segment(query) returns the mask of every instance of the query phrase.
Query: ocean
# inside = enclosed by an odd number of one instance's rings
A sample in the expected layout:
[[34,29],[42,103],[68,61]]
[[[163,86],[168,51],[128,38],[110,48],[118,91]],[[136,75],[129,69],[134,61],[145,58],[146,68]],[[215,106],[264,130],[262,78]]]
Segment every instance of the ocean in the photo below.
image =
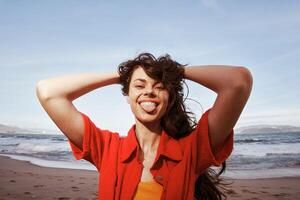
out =
[[[234,139],[234,149],[231,155],[226,162],[226,172],[222,176],[239,179],[248,178],[246,179],[281,177],[291,177],[300,176],[300,133],[265,133],[261,134],[235,134]],[[63,168],[78,169],[96,170],[96,168],[88,162],[84,160],[75,160],[71,152],[70,146],[66,138],[63,134],[59,135],[33,134],[14,134],[0,133],[0,154],[5,155],[15,159],[29,161],[34,164],[42,166]]]

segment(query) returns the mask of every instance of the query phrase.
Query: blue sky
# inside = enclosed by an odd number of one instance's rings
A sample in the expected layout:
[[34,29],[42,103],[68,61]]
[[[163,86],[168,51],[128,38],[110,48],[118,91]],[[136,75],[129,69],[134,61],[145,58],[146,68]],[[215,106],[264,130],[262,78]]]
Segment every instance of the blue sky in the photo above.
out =
[[[251,96],[235,128],[248,125],[265,124],[300,125],[300,69],[299,65],[300,51],[300,1],[218,1],[214,0],[182,1],[71,1],[11,1],[0,1],[0,65],[1,73],[0,86],[1,94],[0,103],[1,107],[0,124],[15,125],[25,128],[41,128],[58,129],[39,104],[35,92],[35,85],[38,80],[54,76],[87,72],[105,72],[116,71],[118,64],[139,54],[146,51],[158,56],[166,53],[179,62],[191,65],[220,64],[245,66],[252,72],[254,83]],[[74,101],[76,108],[88,115],[98,126],[125,134],[134,122],[129,106],[122,95],[118,84],[96,90]],[[216,94],[208,89],[189,81],[190,97],[200,102],[201,106],[191,101],[187,102],[191,110],[195,112],[197,119],[207,109],[213,105]]]

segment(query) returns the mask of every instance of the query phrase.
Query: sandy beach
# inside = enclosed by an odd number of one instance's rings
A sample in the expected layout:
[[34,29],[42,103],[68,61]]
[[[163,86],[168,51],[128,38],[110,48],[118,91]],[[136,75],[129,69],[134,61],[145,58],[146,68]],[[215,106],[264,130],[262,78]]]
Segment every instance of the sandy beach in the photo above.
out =
[[[19,199],[54,199],[65,200],[72,199],[76,200],[93,199],[97,199],[98,187],[98,175],[96,171],[54,168],[42,167],[34,165],[26,161],[18,161],[4,156],[0,156],[0,200]],[[266,200],[273,199],[299,199],[300,193],[300,177],[277,178],[244,180],[234,179],[236,180],[228,180],[232,182],[227,192],[228,199],[253,200],[262,199]]]
[[63,200],[74,199],[79,200],[94,199],[98,199],[98,175],[96,171],[69,169],[54,168],[42,167],[31,164],[30,162],[11,159],[0,155],[0,200],[19,199],[17,200],[34,199],[56,199]]

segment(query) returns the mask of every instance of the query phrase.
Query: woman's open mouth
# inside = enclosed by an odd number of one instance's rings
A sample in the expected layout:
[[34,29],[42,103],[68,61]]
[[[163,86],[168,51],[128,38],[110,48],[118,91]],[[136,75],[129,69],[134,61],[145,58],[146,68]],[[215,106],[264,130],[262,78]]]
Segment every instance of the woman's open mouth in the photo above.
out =
[[150,102],[144,101],[146,102],[141,102],[140,105],[145,112],[150,113],[156,110],[156,109],[158,105],[158,104],[154,102]]

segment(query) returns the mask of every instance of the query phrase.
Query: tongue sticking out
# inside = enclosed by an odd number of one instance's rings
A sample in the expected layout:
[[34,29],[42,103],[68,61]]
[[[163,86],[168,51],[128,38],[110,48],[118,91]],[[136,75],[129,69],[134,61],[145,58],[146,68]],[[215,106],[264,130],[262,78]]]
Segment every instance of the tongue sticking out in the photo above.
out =
[[151,102],[143,102],[140,104],[143,109],[147,112],[151,112],[155,110],[157,106],[155,103]]

